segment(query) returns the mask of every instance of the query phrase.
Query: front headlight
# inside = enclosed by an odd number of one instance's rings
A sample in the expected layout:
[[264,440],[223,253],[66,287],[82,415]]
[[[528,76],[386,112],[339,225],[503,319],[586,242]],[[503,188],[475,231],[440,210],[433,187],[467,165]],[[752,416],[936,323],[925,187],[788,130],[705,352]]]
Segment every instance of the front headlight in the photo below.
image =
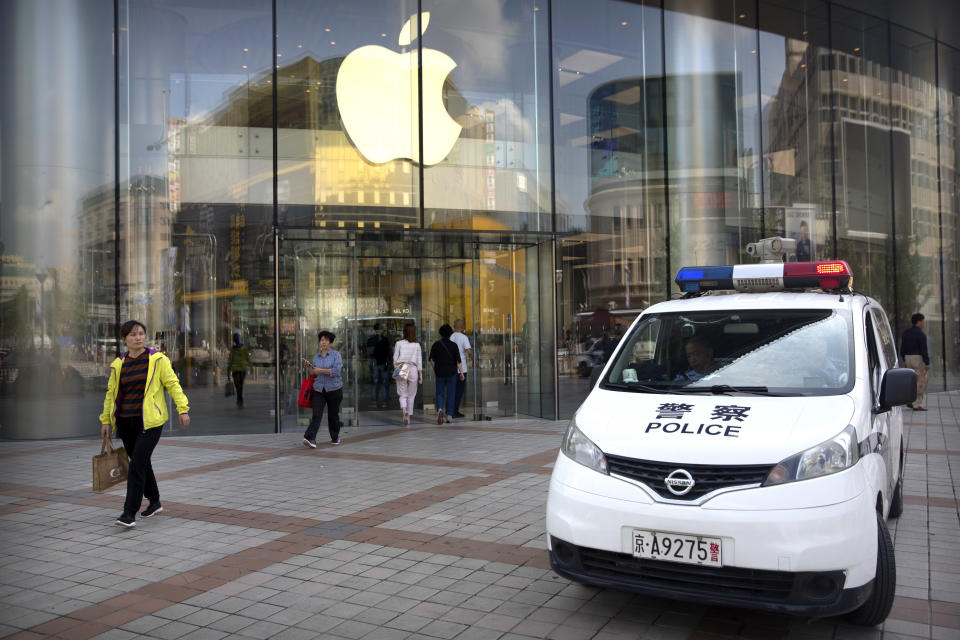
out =
[[853,466],[859,459],[859,446],[854,425],[848,425],[841,433],[829,440],[782,461],[772,469],[763,483],[763,487],[819,477],[835,473]]
[[575,416],[570,422],[562,443],[561,451],[574,461],[603,474],[608,474],[608,468],[606,459],[602,451],[579,430],[576,425]]

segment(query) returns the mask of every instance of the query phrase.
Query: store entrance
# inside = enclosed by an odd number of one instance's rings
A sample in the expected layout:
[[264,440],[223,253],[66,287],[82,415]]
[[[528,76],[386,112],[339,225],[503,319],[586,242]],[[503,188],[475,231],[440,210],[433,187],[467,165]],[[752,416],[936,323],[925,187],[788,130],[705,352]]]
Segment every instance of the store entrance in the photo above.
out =
[[461,320],[473,350],[466,363],[466,387],[459,411],[465,416],[458,421],[481,421],[520,416],[553,416],[552,357],[545,357],[544,344],[551,344],[550,313],[541,321],[540,309],[544,308],[543,295],[553,296],[548,271],[551,245],[514,237],[492,239],[447,232],[408,231],[392,233],[328,232],[319,238],[286,237],[281,244],[281,296],[282,428],[286,431],[304,427],[311,411],[295,406],[302,370],[295,365],[303,358],[311,359],[318,349],[316,333],[325,328],[337,334],[333,347],[340,352],[344,362],[344,398],[340,414],[345,426],[400,425],[401,413],[389,363],[386,382],[378,373],[377,360],[385,351],[372,339],[380,333],[387,338],[392,361],[393,345],[402,338],[404,325],[413,322],[423,354],[423,384],[418,390],[413,424],[431,424],[436,418],[436,378],[427,358],[432,344],[439,338],[439,326]]

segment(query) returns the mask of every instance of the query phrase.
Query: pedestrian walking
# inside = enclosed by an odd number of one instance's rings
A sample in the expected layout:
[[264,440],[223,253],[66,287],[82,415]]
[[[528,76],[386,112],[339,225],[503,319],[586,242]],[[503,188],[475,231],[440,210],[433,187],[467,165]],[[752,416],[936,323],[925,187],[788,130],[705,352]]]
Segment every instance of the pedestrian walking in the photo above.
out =
[[906,405],[917,411],[928,411],[923,405],[924,393],[927,382],[927,376],[930,365],[926,336],[923,331],[925,327],[925,315],[916,312],[911,318],[912,327],[903,332],[901,340],[901,352],[905,365],[916,372],[917,380],[917,397],[913,403]]
[[462,375],[458,377],[456,381],[454,407],[453,418],[461,418],[465,417],[460,410],[461,405],[467,386],[467,379],[469,371],[468,363],[472,358],[473,353],[469,339],[464,333],[465,325],[464,319],[459,318],[454,321],[453,327],[454,331],[450,338],[451,341],[456,344],[458,348],[462,366],[461,371]]
[[152,453],[159,441],[163,426],[168,418],[167,403],[164,397],[165,389],[176,405],[181,427],[185,428],[190,425],[189,404],[169,359],[163,353],[146,348],[146,326],[135,320],[130,320],[121,325],[120,336],[127,348],[126,352],[112,362],[100,421],[102,438],[109,437],[113,431],[119,436],[130,459],[124,509],[114,524],[127,528],[133,528],[144,497],[148,498],[148,506],[139,514],[145,519],[162,511],[159,491],[151,460]]
[[321,330],[318,334],[320,351],[314,355],[312,362],[305,359],[301,360],[309,369],[309,374],[314,376],[312,395],[312,417],[303,439],[305,446],[316,448],[316,438],[320,425],[324,409],[328,411],[328,428],[332,445],[339,445],[341,426],[339,412],[343,394],[341,373],[343,366],[341,354],[330,347],[336,337],[331,331]]
[[414,412],[414,402],[418,387],[422,382],[422,352],[421,347],[416,338],[416,326],[411,322],[403,326],[403,338],[395,344],[393,355],[393,365],[395,369],[404,364],[408,365],[407,378],[395,377],[394,379],[401,406],[401,419],[403,425],[409,426]]
[[450,340],[453,330],[448,323],[439,328],[440,339],[433,343],[430,351],[429,360],[434,369],[436,380],[437,425],[453,421],[456,380],[463,375],[461,369],[462,365],[458,347]]
[[227,368],[232,378],[235,389],[236,401],[237,408],[242,408],[244,404],[243,397],[243,389],[245,377],[248,370],[252,369],[252,363],[250,360],[248,348],[241,341],[241,337],[239,333],[233,334],[233,344],[230,351]]

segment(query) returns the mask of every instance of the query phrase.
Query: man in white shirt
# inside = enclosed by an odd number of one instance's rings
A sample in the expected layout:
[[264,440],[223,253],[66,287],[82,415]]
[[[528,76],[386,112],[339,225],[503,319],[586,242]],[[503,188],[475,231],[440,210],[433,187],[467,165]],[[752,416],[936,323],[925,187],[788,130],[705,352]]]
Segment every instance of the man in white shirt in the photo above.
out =
[[471,344],[467,336],[463,333],[465,326],[465,322],[463,318],[459,318],[454,321],[454,333],[450,336],[450,340],[458,346],[462,367],[463,376],[456,379],[456,386],[453,418],[461,418],[465,416],[460,412],[460,405],[466,390],[466,382],[468,370],[468,362],[471,362],[472,354]]

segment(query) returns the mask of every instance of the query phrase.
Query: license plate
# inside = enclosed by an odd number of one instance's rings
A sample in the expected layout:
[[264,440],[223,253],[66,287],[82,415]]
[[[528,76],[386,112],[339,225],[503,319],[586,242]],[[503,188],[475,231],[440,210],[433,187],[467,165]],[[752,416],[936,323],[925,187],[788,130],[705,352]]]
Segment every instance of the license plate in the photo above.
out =
[[720,567],[722,563],[721,555],[722,547],[720,538],[697,536],[663,532],[633,529],[632,533],[633,555],[640,558],[671,561],[675,562]]

